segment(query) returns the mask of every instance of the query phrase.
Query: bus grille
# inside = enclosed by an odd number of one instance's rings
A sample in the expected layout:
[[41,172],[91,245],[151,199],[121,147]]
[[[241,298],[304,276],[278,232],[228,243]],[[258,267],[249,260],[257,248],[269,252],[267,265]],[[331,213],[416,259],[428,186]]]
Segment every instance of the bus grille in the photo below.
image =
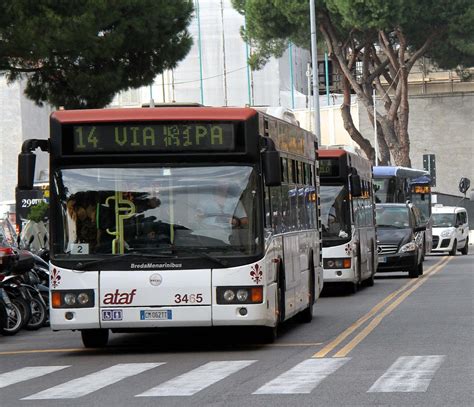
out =
[[398,252],[398,245],[391,245],[385,244],[387,245],[378,245],[378,253],[379,255],[383,255],[394,254]]

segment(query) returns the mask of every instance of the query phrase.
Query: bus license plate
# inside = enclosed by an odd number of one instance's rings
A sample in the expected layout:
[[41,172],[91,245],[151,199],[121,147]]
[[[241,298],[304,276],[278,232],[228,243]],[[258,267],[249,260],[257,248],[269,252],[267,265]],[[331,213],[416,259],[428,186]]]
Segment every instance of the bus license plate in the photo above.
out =
[[140,313],[140,320],[171,320],[172,318],[172,310],[155,310],[157,311],[149,310],[141,310]]

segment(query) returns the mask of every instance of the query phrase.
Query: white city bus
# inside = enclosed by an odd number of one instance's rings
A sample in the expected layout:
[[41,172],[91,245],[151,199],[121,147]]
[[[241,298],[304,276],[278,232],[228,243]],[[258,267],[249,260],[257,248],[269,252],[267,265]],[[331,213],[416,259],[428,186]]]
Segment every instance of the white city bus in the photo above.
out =
[[322,275],[318,210],[315,197],[318,183],[314,135],[298,127],[249,108],[162,107],[158,108],[59,111],[52,114],[50,140],[29,140],[24,143],[19,159],[19,190],[30,189],[36,147],[50,152],[51,213],[50,217],[51,255],[51,329],[56,330],[80,330],[85,347],[102,347],[108,343],[109,331],[124,332],[148,328],[232,326],[258,326],[257,340],[273,341],[279,323],[297,314],[305,321],[312,320],[313,306],[322,288]]
[[368,160],[354,153],[340,148],[336,149],[319,149],[320,179],[321,215],[323,242],[324,283],[343,283],[349,287],[352,292],[356,292],[360,284],[364,281],[371,287],[374,283],[374,275],[376,271],[378,262],[375,220],[375,203],[372,182],[372,165]]

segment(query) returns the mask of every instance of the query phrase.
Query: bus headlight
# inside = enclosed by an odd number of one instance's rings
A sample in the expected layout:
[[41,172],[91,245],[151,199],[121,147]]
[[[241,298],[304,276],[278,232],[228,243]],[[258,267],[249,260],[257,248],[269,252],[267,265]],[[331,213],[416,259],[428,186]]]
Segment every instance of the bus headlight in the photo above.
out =
[[399,251],[400,252],[402,253],[411,252],[415,251],[417,248],[417,246],[415,242],[409,242],[401,247]]
[[245,302],[248,298],[249,294],[247,290],[238,290],[236,295],[237,299],[241,302]]
[[226,290],[223,295],[224,300],[227,302],[232,302],[234,300],[235,296],[235,295],[234,291],[230,290]]
[[323,260],[323,267],[326,269],[336,269],[351,268],[351,258],[328,258]]
[[51,302],[52,308],[90,308],[94,307],[94,290],[90,289],[83,290],[51,290]]
[[216,292],[217,304],[254,304],[263,302],[263,286],[258,286],[242,287],[238,286],[236,287],[217,287]]
[[64,295],[64,303],[69,306],[74,306],[76,302],[76,295],[72,294],[73,293],[68,293]]

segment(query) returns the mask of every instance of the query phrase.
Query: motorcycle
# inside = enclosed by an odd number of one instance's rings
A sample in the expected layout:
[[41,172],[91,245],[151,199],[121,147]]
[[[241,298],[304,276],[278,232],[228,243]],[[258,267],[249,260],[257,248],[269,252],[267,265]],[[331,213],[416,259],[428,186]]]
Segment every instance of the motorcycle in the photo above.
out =
[[7,291],[3,287],[3,281],[5,280],[5,276],[2,274],[0,274],[0,332],[2,335],[9,336],[14,335],[21,330],[24,321],[20,310],[16,304],[10,300]]

